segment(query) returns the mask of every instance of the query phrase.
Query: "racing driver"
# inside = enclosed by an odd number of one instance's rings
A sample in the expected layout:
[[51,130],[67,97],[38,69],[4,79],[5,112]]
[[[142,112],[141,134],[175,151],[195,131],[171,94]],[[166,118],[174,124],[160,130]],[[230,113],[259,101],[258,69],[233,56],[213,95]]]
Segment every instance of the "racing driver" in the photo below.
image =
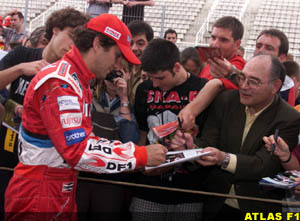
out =
[[103,80],[112,69],[120,67],[121,59],[125,59],[129,62],[135,64],[141,64],[130,48],[131,35],[125,24],[115,16],[110,14],[103,14],[92,19],[84,26],[77,27],[74,31],[74,45],[70,51],[66,53],[62,59],[43,68],[32,80],[26,92],[22,116],[22,125],[19,132],[19,163],[14,170],[14,175],[9,184],[5,194],[5,219],[36,220],[69,220],[76,219],[76,204],[75,200],[77,171],[88,171],[98,173],[115,173],[142,168],[147,165],[152,166],[158,165],[164,162],[167,150],[164,146],[157,144],[146,146],[138,146],[131,142],[123,144],[119,141],[112,141],[94,136],[92,132],[91,111],[92,98],[90,84],[96,79]]

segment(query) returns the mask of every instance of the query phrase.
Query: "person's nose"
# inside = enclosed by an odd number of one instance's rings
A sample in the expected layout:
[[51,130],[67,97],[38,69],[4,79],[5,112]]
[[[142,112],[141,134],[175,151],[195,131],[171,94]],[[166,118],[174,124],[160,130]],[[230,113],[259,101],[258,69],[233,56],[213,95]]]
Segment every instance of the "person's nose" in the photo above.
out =
[[113,68],[116,70],[120,70],[122,67],[121,66],[121,62],[122,58],[118,58],[117,60],[116,58],[116,62],[113,64]]
[[134,42],[131,46],[131,50],[133,51],[136,50],[134,51],[138,50],[137,44],[135,43]]
[[263,46],[259,48],[256,47],[255,50],[255,54],[257,54],[263,52],[264,50]]
[[220,47],[220,43],[219,43],[218,39],[216,39],[211,42],[211,47],[219,48]]

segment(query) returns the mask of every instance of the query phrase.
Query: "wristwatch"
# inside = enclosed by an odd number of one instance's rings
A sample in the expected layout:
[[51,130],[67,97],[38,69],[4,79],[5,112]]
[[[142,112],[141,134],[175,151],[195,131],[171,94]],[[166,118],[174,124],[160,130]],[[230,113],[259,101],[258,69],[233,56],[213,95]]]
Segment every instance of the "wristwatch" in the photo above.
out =
[[221,167],[222,169],[226,169],[228,167],[230,160],[230,154],[229,153],[225,153],[225,157],[222,163],[221,162]]
[[129,107],[129,102],[121,102],[120,105],[122,107]]
[[233,65],[232,66],[233,71],[226,76],[227,79],[232,80],[238,73],[238,72],[237,68]]

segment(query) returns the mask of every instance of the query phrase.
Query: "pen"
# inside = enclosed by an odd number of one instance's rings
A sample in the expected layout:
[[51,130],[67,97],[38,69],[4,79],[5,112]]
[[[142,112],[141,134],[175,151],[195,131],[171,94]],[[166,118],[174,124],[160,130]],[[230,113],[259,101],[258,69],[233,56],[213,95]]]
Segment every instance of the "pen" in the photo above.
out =
[[178,118],[179,128],[182,133],[182,137],[185,141],[184,145],[185,149],[188,149],[185,137],[184,136],[184,131],[182,127],[182,122],[180,118]]
[[275,143],[271,144],[271,152],[270,152],[272,156],[274,152],[277,144],[278,135],[279,133],[279,129],[276,128],[275,130],[274,137]]

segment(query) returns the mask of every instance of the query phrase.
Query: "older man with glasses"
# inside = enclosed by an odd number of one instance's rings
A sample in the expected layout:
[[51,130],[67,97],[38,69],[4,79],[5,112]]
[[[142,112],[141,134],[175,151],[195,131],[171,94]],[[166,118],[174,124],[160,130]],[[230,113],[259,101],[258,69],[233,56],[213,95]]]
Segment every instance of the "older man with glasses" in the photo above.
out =
[[[282,85],[285,75],[284,68],[277,57],[270,55],[259,55],[250,59],[242,71],[237,78],[239,90],[231,90],[223,92],[217,97],[212,106],[201,137],[196,142],[199,147],[206,147],[203,151],[210,151],[209,155],[202,157],[196,161],[203,166],[212,166],[210,174],[207,181],[207,191],[223,193],[227,194],[265,198],[282,199],[282,193],[278,192],[275,193],[261,189],[258,184],[261,177],[272,176],[276,174],[282,170],[280,159],[271,155],[264,146],[263,137],[273,134],[276,129],[280,130],[279,134],[289,145],[292,149],[298,144],[298,136],[300,125],[300,115],[281,98],[278,93]],[[231,220],[243,220],[246,212],[270,212],[281,211],[281,205],[254,201],[227,198],[208,197],[206,202],[204,202],[204,212],[207,216],[203,220],[221,220],[226,214],[230,216]],[[178,150],[184,147],[184,141],[179,130],[172,141],[172,146],[174,150]],[[192,137],[187,132],[185,135],[188,147],[193,148],[195,145]]]

